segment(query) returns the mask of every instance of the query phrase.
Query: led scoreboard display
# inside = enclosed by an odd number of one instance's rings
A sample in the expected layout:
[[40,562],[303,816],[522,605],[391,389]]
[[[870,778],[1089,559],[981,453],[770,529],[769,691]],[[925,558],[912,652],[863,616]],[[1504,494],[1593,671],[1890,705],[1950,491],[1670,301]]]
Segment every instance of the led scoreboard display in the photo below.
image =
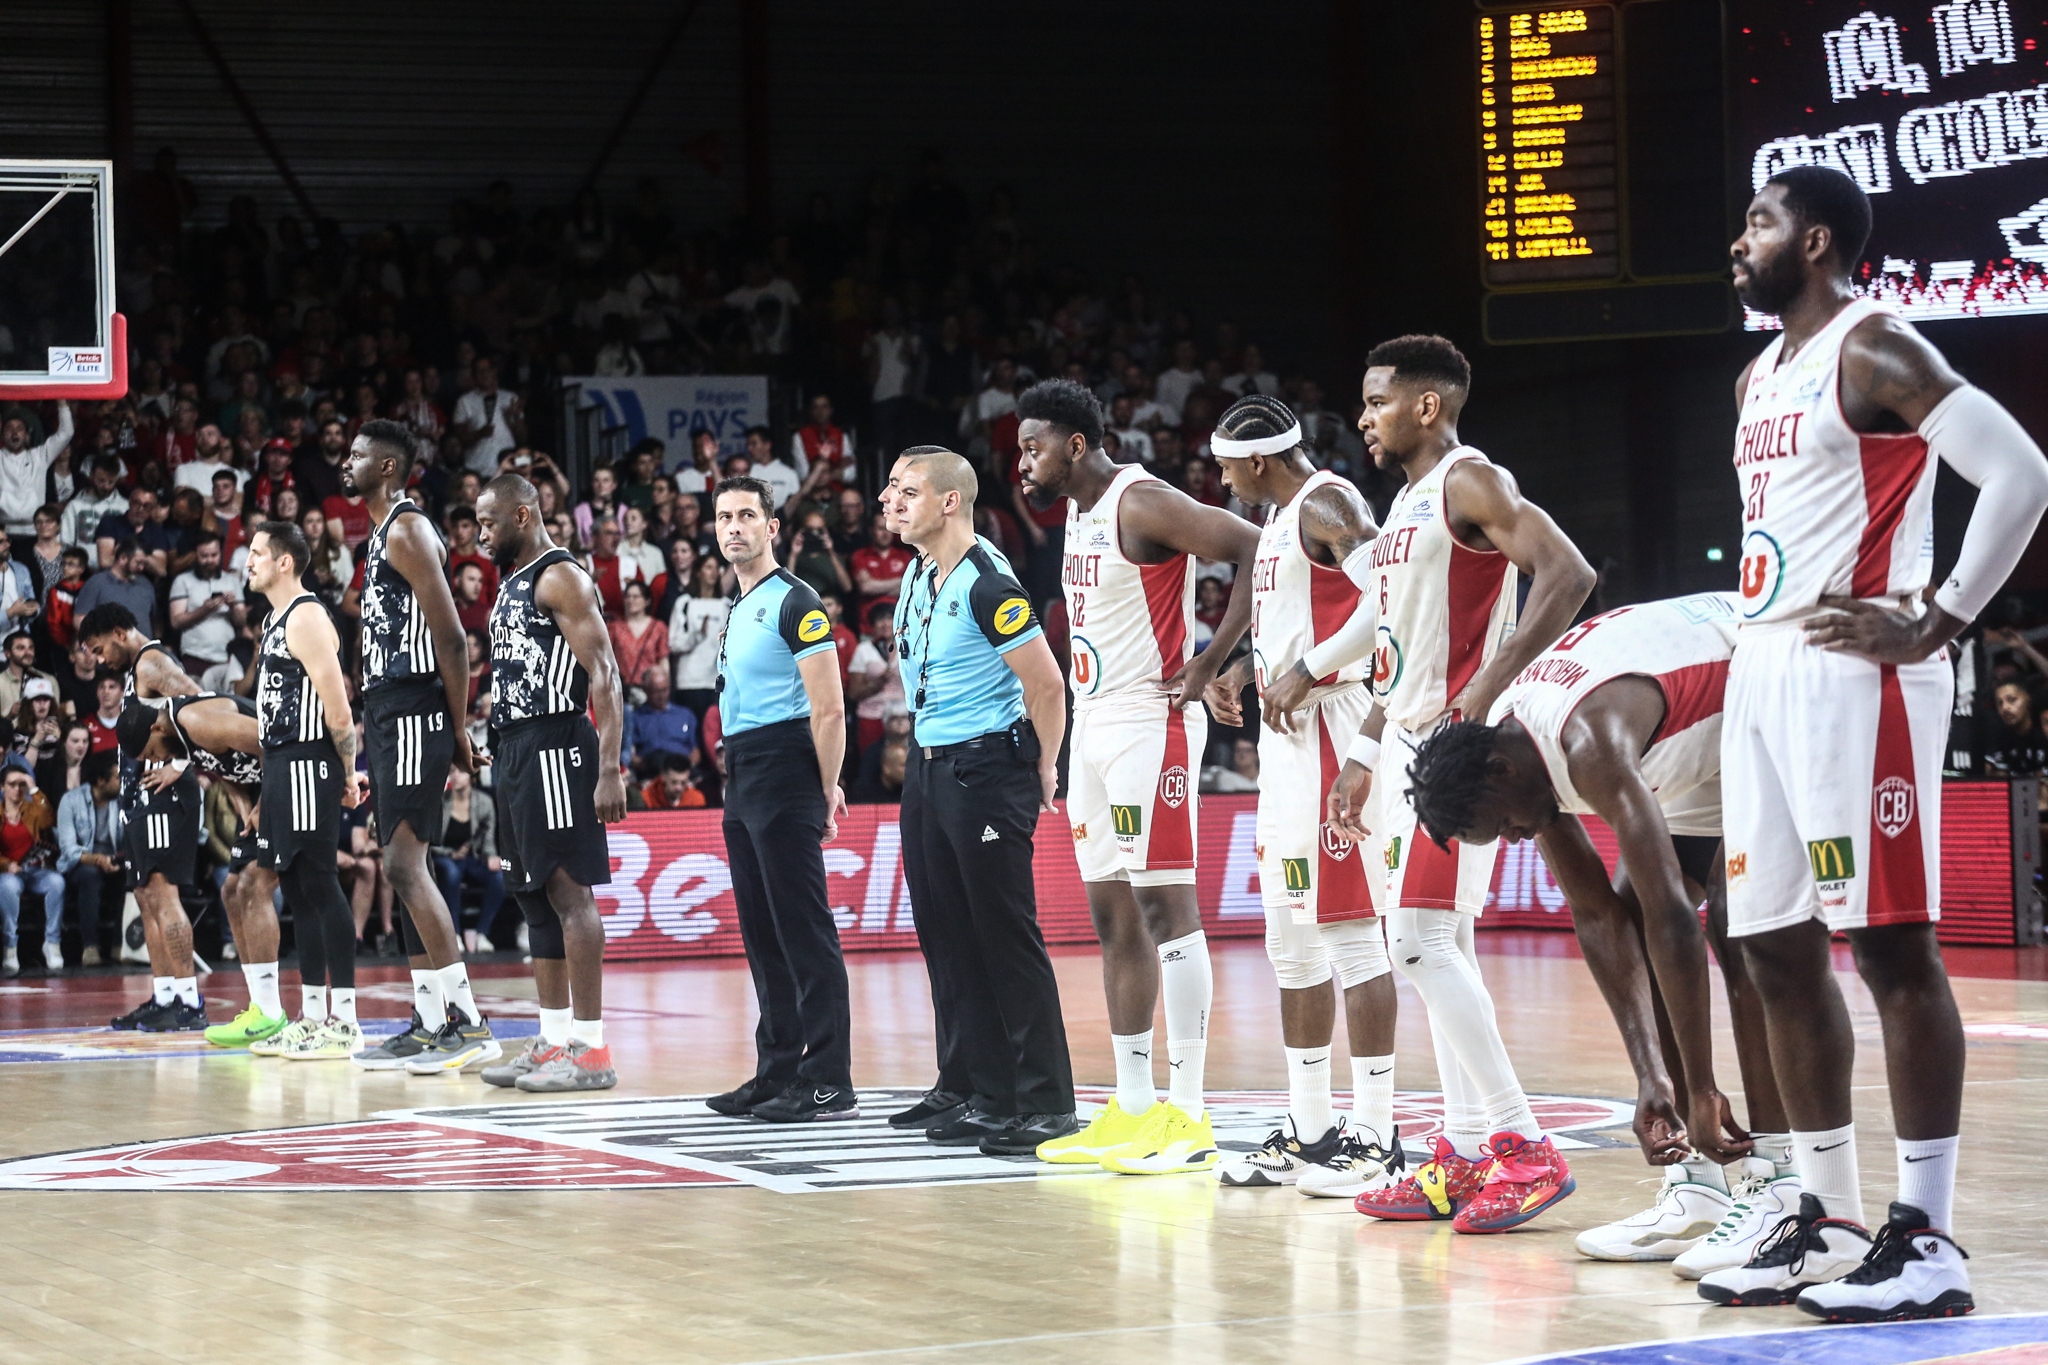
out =
[[[1731,0],[1727,7],[1731,88],[1730,125],[1740,182],[1732,188],[1739,205],[1774,172],[1795,164],[1826,164],[1854,178],[1870,195],[1875,226],[1856,275],[1856,288],[1912,319],[1938,319],[2048,312],[2048,0],[1901,0],[1889,6],[1867,0]],[[1750,329],[1775,327],[1776,319],[1750,314]]]
[[1492,11],[1477,20],[1483,274],[1488,288],[1616,278],[1621,273],[1614,65],[1614,9],[1609,5]]

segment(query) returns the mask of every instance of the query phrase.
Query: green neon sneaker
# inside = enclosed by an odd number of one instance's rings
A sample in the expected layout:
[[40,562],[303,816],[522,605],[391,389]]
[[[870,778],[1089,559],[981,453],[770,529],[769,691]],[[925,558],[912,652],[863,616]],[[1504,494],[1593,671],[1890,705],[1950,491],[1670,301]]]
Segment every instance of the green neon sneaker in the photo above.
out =
[[243,1048],[270,1038],[283,1030],[289,1022],[287,1016],[267,1014],[258,1004],[252,1002],[230,1022],[209,1027],[204,1032],[205,1040],[212,1045],[224,1048]]

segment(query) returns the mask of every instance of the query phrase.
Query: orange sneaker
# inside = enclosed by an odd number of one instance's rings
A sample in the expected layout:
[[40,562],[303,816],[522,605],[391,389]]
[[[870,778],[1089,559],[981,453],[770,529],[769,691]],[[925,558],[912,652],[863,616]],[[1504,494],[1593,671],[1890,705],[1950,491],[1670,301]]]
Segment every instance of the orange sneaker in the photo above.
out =
[[1485,1152],[1492,1158],[1482,1190],[1459,1211],[1453,1222],[1454,1231],[1473,1234],[1501,1232],[1530,1220],[1575,1191],[1575,1180],[1563,1158],[1548,1137],[1532,1140],[1510,1131],[1495,1134]]
[[1364,1191],[1353,1202],[1357,1211],[1372,1218],[1389,1221],[1425,1221],[1455,1219],[1463,1205],[1478,1195],[1485,1181],[1487,1163],[1470,1161],[1458,1154],[1446,1138],[1432,1138],[1432,1159],[1418,1167],[1412,1175],[1386,1188]]
[[568,1046],[531,1072],[518,1078],[515,1088],[528,1093],[552,1093],[613,1088],[618,1083],[608,1047],[593,1047],[573,1039]]

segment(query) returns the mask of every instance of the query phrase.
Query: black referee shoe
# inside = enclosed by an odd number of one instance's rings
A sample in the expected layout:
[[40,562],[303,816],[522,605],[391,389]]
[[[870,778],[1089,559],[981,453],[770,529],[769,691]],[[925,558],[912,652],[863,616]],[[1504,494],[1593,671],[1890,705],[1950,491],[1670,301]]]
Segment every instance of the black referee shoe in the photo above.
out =
[[986,1140],[1003,1134],[1018,1122],[1016,1117],[990,1114],[969,1105],[956,1117],[940,1125],[926,1128],[925,1139],[937,1146],[978,1147]]
[[794,1123],[851,1119],[859,1117],[858,1099],[854,1091],[847,1087],[823,1086],[799,1080],[788,1087],[782,1094],[755,1106],[751,1111],[752,1117],[771,1123]]
[[733,1090],[709,1097],[705,1101],[706,1107],[716,1113],[730,1117],[741,1117],[749,1114],[758,1106],[780,1095],[786,1083],[773,1081],[757,1075]]
[[925,1129],[944,1124],[964,1112],[968,1102],[965,1096],[935,1088],[926,1092],[916,1104],[889,1117],[887,1121],[890,1127],[902,1129]]
[[1060,1114],[1033,1114],[1020,1116],[1010,1121],[1007,1127],[983,1139],[978,1146],[982,1154],[990,1156],[1032,1156],[1041,1143],[1066,1136],[1078,1131],[1079,1125],[1074,1113]]

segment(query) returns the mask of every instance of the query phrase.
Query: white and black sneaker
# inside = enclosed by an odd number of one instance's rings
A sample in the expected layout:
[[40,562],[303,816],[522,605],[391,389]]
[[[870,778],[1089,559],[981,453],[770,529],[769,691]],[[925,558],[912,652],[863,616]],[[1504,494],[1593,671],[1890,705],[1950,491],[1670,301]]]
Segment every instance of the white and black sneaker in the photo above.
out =
[[1827,1217],[1818,1198],[1804,1193],[1797,1214],[1780,1220],[1745,1265],[1706,1274],[1699,1280],[1699,1296],[1717,1304],[1734,1307],[1773,1306],[1793,1303],[1810,1287],[1844,1277],[1863,1264],[1872,1244],[1869,1232],[1852,1221]]
[[1971,1313],[1975,1307],[1965,1263],[1967,1255],[1947,1234],[1928,1228],[1926,1214],[1911,1205],[1891,1203],[1887,1220],[1860,1266],[1839,1279],[1805,1289],[1796,1300],[1801,1310],[1830,1322],[1857,1323],[1960,1316]]
[[1362,1140],[1347,1129],[1341,1134],[1336,1154],[1301,1170],[1295,1183],[1297,1191],[1304,1196],[1353,1200],[1361,1193],[1387,1186],[1399,1178],[1407,1163],[1396,1124],[1390,1147],[1375,1140]]
[[1657,1197],[1652,1207],[1619,1221],[1581,1232],[1574,1243],[1581,1254],[1590,1258],[1609,1261],[1672,1261],[1711,1234],[1735,1205],[1731,1194],[1696,1181],[1685,1163],[1669,1166]]
[[1261,1147],[1252,1152],[1235,1154],[1217,1167],[1220,1184],[1235,1187],[1280,1187],[1294,1184],[1304,1169],[1333,1158],[1338,1154],[1346,1130],[1341,1119],[1313,1143],[1301,1143],[1291,1116],[1281,1128],[1274,1129]]
[[779,1095],[756,1105],[749,1111],[751,1117],[771,1123],[796,1123],[841,1120],[858,1118],[860,1113],[856,1094],[851,1088],[816,1084],[800,1080],[791,1084]]
[[1733,1203],[1714,1230],[1672,1262],[1673,1273],[1682,1279],[1697,1280],[1707,1273],[1743,1266],[1755,1252],[1757,1246],[1783,1219],[1796,1214],[1804,1187],[1796,1174],[1772,1175],[1758,1169],[1736,1176],[1731,1165],[1730,1187]]

